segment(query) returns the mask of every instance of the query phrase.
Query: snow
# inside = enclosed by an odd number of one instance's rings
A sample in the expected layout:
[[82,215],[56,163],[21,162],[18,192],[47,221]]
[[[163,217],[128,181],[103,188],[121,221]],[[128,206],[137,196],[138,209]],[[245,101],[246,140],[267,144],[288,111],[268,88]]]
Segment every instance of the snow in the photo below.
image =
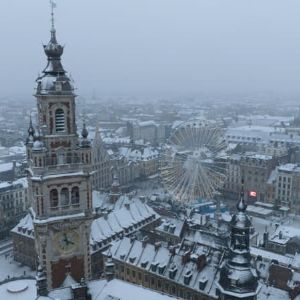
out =
[[0,166],[0,172],[5,172],[14,170],[13,169],[13,163],[11,162],[7,163],[1,163]]
[[32,176],[31,179],[34,180],[38,181],[44,179],[44,180],[49,179],[54,179],[64,177],[73,177],[86,175],[85,173],[81,171],[82,172],[77,172],[63,173],[50,175],[44,176]]
[[6,181],[2,182],[0,182],[0,189],[5,188],[9,188],[9,187],[13,188],[18,186],[16,185],[22,185],[24,189],[27,188],[28,188],[28,182],[26,177],[22,178],[21,178],[11,182]]
[[70,287],[75,284],[77,283],[74,279],[69,273],[65,278],[61,286],[62,287]]
[[23,218],[22,218],[18,224],[12,229],[12,233],[13,232],[24,235],[31,238],[34,238],[34,232],[33,219],[31,215],[32,214],[28,214]]
[[250,215],[252,213],[257,214],[263,216],[268,216],[272,215],[273,211],[272,210],[261,207],[259,207],[252,205],[248,205],[247,207],[247,211]]
[[254,247],[250,247],[250,252],[254,257],[261,256],[264,261],[272,262],[270,261],[275,260],[276,260],[281,264],[285,266],[289,266],[294,260],[293,257],[286,256],[282,255],[272,252],[265,250],[261,248]]
[[85,215],[86,214],[82,212],[82,213],[75,214],[69,215],[58,216],[54,217],[50,217],[46,219],[34,219],[34,223],[42,224],[50,222],[53,222],[61,220],[77,218],[84,217]]
[[[32,271],[29,267],[21,265],[20,263],[14,261],[13,257],[12,252],[0,256],[0,267],[1,265],[0,272],[0,282],[9,278],[24,276],[24,274],[27,276],[35,276],[35,271]],[[4,299],[2,298],[0,297],[0,299]]]
[[92,296],[92,300],[102,300],[115,299],[113,298],[124,300],[142,300],[140,299],[147,300],[167,300],[176,299],[175,297],[171,297],[161,293],[136,285],[125,282],[120,280],[115,279],[109,282],[101,280],[97,281],[93,281],[89,283],[90,292]]
[[277,300],[290,299],[288,292],[280,289],[274,288],[276,287],[268,286],[263,284],[262,286],[261,284],[261,289],[258,295],[257,300]]
[[0,285],[0,299],[11,300],[31,300],[36,299],[36,289],[35,280],[26,279],[28,280],[22,279],[24,280],[19,280],[13,281]]
[[287,163],[289,164],[286,164],[278,166],[278,171],[289,172],[295,172],[299,173],[300,171],[300,165],[291,163]]
[[136,230],[146,224],[139,223],[145,220],[154,215],[156,220],[159,217],[154,211],[140,200],[136,198],[131,200],[127,196],[123,196],[115,203],[115,208],[112,212],[94,220],[91,227],[91,244],[102,242],[110,238],[112,238],[121,233],[125,233],[124,231],[130,227],[133,227],[127,232],[129,233]]

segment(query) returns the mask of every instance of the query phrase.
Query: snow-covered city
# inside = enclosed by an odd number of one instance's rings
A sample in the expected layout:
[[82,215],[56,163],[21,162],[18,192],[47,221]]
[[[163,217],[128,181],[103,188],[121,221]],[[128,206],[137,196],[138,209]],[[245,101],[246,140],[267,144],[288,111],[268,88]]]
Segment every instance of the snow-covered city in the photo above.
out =
[[[5,15],[0,14],[2,30],[7,32],[4,57],[11,55],[8,63],[4,61],[3,88],[0,95],[0,300],[160,300],[177,299],[200,300],[300,300],[300,91],[294,81],[294,68],[300,75],[300,58],[292,62],[287,57],[285,63],[292,73],[281,74],[286,80],[281,89],[266,68],[250,57],[242,68],[247,77],[228,70],[228,74],[240,85],[229,91],[218,80],[220,66],[211,64],[211,73],[196,82],[194,77],[202,72],[197,63],[190,66],[197,73],[184,74],[181,85],[191,89],[190,93],[171,80],[163,93],[155,75],[151,84],[146,85],[142,82],[148,75],[144,65],[133,65],[132,69],[142,71],[140,75],[122,73],[123,58],[115,59],[116,52],[132,52],[124,61],[131,60],[136,55],[130,42],[135,28],[140,39],[158,42],[166,30],[171,43],[192,35],[216,13],[215,25],[230,39],[236,36],[247,45],[253,39],[253,53],[264,52],[260,45],[262,22],[269,20],[270,40],[266,39],[265,46],[276,52],[271,42],[281,41],[277,34],[288,37],[293,27],[293,41],[300,50],[300,24],[297,12],[300,5],[291,0],[289,4],[266,0],[266,4],[255,0],[256,8],[246,1],[223,0],[219,8],[207,0],[195,1],[165,0],[168,5],[158,1],[133,0],[135,9],[128,9],[129,2],[114,4],[105,0],[79,4],[69,0],[53,1],[28,0],[18,10],[15,1],[4,0]],[[120,74],[107,73],[107,79],[118,93],[113,93],[104,81],[90,74],[86,60],[94,61],[96,72],[106,73],[97,67],[107,59],[115,62],[114,69],[120,64]],[[224,56],[223,66],[238,63],[238,59],[224,54],[229,49],[224,36],[217,57]],[[160,47],[144,52],[146,65],[160,58],[165,49]],[[193,55],[193,51],[184,52],[181,48],[176,53],[177,66],[169,72],[186,70],[179,54]],[[223,35],[216,37],[212,26],[204,40],[213,43]],[[9,65],[31,80],[31,84],[16,75],[15,83]],[[283,17],[283,8],[289,16],[280,31],[276,15]],[[9,41],[26,38],[28,43],[21,42],[16,53]],[[190,16],[175,35],[178,21],[186,12]],[[264,83],[260,74],[252,75],[255,62],[258,73],[268,72],[270,76]],[[72,68],[90,78],[90,87],[85,77],[72,78]],[[10,28],[12,11],[18,16],[19,26]],[[24,67],[15,65],[14,55],[25,57]],[[25,66],[28,60],[39,66],[39,73]],[[212,47],[205,58],[212,62],[216,54]],[[167,65],[157,63],[157,77]],[[230,22],[224,26],[221,5]],[[156,27],[165,30],[152,32],[150,24],[157,21]],[[208,82],[213,73],[216,77],[211,91]],[[278,50],[293,54],[287,41],[286,48]],[[116,47],[113,33],[118,32],[119,43]],[[204,11],[198,21],[196,8]],[[103,41],[113,44],[109,52]],[[124,87],[132,89],[131,94],[123,92]],[[15,84],[10,93],[6,90],[10,84]],[[99,38],[104,48],[97,48]],[[276,14],[269,10],[272,2]],[[104,52],[112,57],[101,58]],[[46,42],[39,46],[41,36]],[[157,13],[157,20],[149,18]]]

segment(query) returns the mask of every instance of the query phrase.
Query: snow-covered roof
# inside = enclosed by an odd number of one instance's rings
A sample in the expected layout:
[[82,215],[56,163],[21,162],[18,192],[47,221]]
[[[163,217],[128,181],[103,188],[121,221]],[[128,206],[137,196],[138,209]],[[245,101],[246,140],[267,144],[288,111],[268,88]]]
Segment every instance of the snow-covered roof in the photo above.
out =
[[0,166],[0,172],[3,172],[12,171],[14,166],[13,163],[14,162],[9,162],[7,163],[1,163]]
[[159,151],[156,148],[152,147],[146,147],[139,149],[135,148],[133,149],[129,147],[120,147],[119,150],[119,155],[124,157],[128,160],[135,161],[147,161],[153,159],[157,159],[159,155]]
[[180,221],[182,220],[167,218],[169,219],[163,219],[161,224],[155,229],[158,231],[179,237],[180,237],[181,234],[183,229],[184,223],[184,221]]
[[137,198],[130,200],[126,197],[121,197],[117,202],[113,211],[109,213],[104,216],[97,219],[92,222],[91,231],[90,241],[91,245],[94,245],[93,251],[98,250],[96,246],[99,246],[100,250],[104,245],[100,244],[110,239],[115,239],[131,233],[135,231],[149,223],[159,218],[156,212],[150,207]]
[[28,181],[26,177],[23,177],[11,182],[6,181],[2,182],[0,182],[0,189],[6,189],[10,188],[11,189],[20,188],[24,188],[24,189],[28,188]]
[[[150,273],[156,274],[156,276],[177,282],[197,291],[204,294],[215,295],[215,288],[214,283],[215,275],[218,269],[216,267],[219,262],[220,256],[220,252],[216,251],[212,251],[210,254],[206,252],[207,256],[212,258],[202,258],[209,263],[199,264],[199,257],[204,254],[203,252],[195,253],[191,256],[189,253],[179,254],[173,253],[168,249],[161,245],[153,245],[130,238],[125,237],[121,240],[113,243],[109,251],[114,259],[121,262],[135,266],[137,268],[143,269]],[[201,280],[205,283],[202,289],[200,289],[199,284]],[[185,261],[184,255],[191,257]],[[217,256],[214,258],[210,256]],[[173,273],[172,270],[176,270]]]
[[32,215],[29,212],[25,217],[21,219],[19,223],[10,231],[21,235],[26,236],[33,239],[34,237],[34,228]]
[[290,163],[286,163],[288,164],[284,164],[277,167],[278,171],[281,172],[287,172],[292,173],[290,172],[300,173],[300,165],[298,164]]
[[[91,300],[106,300],[110,299],[135,300],[143,299],[144,300],[171,300],[175,298],[146,288],[116,279],[109,281],[103,280],[95,280],[87,283],[89,292],[91,295]],[[40,300],[51,300],[55,299],[66,300],[72,299],[72,291],[70,287],[54,289],[50,291],[48,296],[41,296],[37,298],[36,287],[36,281],[32,279],[20,279],[0,285],[0,299],[13,300],[31,300],[35,299]]]
[[[93,221],[91,227],[90,242],[93,250],[96,251],[101,249],[109,240],[118,238],[131,233],[158,219],[159,215],[150,207],[137,198],[130,200],[126,198],[121,197],[121,201],[117,202],[115,209],[111,212],[103,216],[98,218]],[[34,239],[34,229],[33,222],[44,222],[44,220],[34,220],[32,213],[28,213],[12,230],[13,233],[22,235]],[[52,217],[47,219],[47,221],[53,221],[65,218],[67,216],[59,216],[57,217]],[[82,214],[74,214],[76,215],[68,216],[68,218],[82,216]],[[123,200],[127,199],[127,201]]]

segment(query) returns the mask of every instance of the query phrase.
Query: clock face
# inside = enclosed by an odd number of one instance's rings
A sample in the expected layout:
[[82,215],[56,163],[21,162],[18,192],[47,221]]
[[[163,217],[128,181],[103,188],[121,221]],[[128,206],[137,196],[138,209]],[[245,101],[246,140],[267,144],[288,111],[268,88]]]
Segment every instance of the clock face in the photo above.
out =
[[79,235],[77,231],[73,230],[69,230],[67,231],[63,231],[59,232],[54,235],[54,239],[55,245],[58,251],[64,253],[69,253],[75,250],[79,244]]

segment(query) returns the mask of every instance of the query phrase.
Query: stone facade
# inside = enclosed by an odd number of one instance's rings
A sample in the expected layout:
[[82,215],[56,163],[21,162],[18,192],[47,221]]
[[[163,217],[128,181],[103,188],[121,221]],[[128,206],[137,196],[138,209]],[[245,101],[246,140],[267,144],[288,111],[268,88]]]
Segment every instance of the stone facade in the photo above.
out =
[[0,239],[8,237],[10,231],[19,221],[25,214],[30,205],[28,194],[28,184],[26,178],[22,178],[11,182],[1,182],[0,185]]
[[36,125],[37,131],[30,122],[26,144],[27,152],[29,193],[32,203],[33,228],[35,236],[35,248],[39,264],[45,273],[48,289],[60,287],[65,277],[69,275],[78,282],[83,278],[91,278],[90,250],[89,246],[90,228],[92,217],[91,149],[87,137],[88,133],[84,125],[81,140],[78,136],[75,115],[75,94],[70,80],[61,63],[61,56],[63,52],[63,47],[57,43],[55,27],[51,28],[51,39],[44,49],[48,62],[42,76],[37,79],[37,87],[35,96],[37,100],[38,123]]

